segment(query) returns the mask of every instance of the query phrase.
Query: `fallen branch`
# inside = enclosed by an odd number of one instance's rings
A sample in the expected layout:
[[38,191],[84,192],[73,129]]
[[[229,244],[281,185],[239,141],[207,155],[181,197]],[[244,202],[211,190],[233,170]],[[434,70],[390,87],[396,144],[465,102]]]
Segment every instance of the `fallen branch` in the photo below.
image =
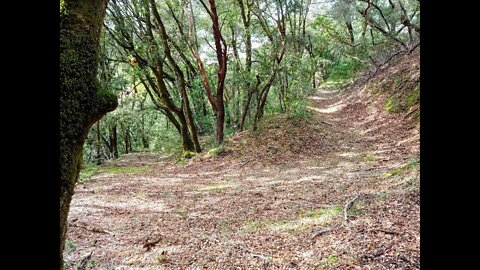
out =
[[409,113],[402,118],[404,119],[408,117],[419,109],[419,106],[417,107]]
[[143,246],[143,248],[146,248],[146,252],[147,251],[151,250],[151,248],[160,242],[162,238],[160,237],[157,239],[152,241],[148,241],[148,239]]
[[268,262],[271,261],[271,257],[265,254],[261,253],[255,252],[246,248],[242,246],[239,245],[234,247],[237,248],[243,251],[250,253],[253,257],[257,257],[262,259]]
[[246,161],[242,164],[238,167],[241,168],[243,167],[251,161],[249,160]]
[[312,240],[317,237],[333,230],[330,228],[324,228],[317,231],[317,232],[313,234],[311,238]]
[[373,231],[375,231],[382,232],[386,234],[397,235],[401,234],[399,233],[394,231],[390,231],[382,229],[377,229]]
[[411,54],[420,44],[420,42],[419,42],[413,46],[408,52],[408,54]]
[[393,243],[389,244],[388,244],[379,248],[378,250],[374,252],[373,256],[374,257],[372,258],[377,257],[383,254],[393,246]]
[[86,230],[96,233],[101,233],[113,235],[113,233],[109,231],[103,229],[97,228],[90,228],[86,226],[78,224],[73,224],[72,226],[85,229]]
[[359,195],[356,196],[352,199],[348,201],[347,202],[344,207],[344,218],[347,223],[348,223],[348,216],[347,211],[352,207],[354,202],[359,198]]
[[376,67],[375,71],[370,75],[369,76],[366,81],[367,82],[375,76],[379,70],[389,62],[396,56],[402,53],[405,53],[409,51],[407,51],[403,49],[400,50],[394,53],[385,61],[381,64],[377,66]]
[[323,121],[320,122],[327,125],[333,126],[333,124]]

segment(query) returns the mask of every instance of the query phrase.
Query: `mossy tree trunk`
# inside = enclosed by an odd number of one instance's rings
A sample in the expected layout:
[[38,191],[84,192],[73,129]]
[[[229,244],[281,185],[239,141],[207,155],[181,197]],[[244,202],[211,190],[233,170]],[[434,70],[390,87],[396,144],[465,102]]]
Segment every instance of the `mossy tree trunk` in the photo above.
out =
[[71,200],[78,177],[82,158],[82,150],[84,141],[91,126],[107,112],[117,108],[117,99],[114,95],[100,88],[96,77],[98,60],[99,37],[107,4],[107,0],[62,0],[60,4],[60,269],[63,269],[63,253],[67,227],[67,218]]

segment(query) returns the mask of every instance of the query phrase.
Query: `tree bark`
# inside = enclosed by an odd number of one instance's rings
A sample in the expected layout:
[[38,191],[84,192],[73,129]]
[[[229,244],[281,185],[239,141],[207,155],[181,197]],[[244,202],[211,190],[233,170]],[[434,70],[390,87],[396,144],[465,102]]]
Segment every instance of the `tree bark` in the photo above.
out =
[[355,43],[355,41],[353,29],[352,22],[346,22],[346,26],[349,33],[350,41],[353,46]]
[[106,8],[107,0],[87,0],[83,1],[69,0],[63,0],[60,6],[60,180],[60,269],[63,270],[63,253],[67,228],[67,219],[71,200],[78,177],[82,158],[83,144],[91,126],[106,113],[115,109],[117,105],[117,97],[104,89],[100,89],[97,79],[97,73],[99,42],[99,37]]
[[252,97],[255,92],[258,91],[258,88],[260,84],[261,83],[260,78],[257,74],[256,77],[257,82],[255,88],[254,88],[248,93],[246,102],[245,102],[242,113],[242,117],[239,125],[239,129],[242,130],[244,126],[246,117],[248,113]]
[[119,156],[118,149],[118,145],[117,126],[118,125],[114,124],[110,127],[110,139],[111,155],[112,159],[117,159]]
[[96,130],[97,134],[96,141],[96,154],[95,156],[96,164],[99,165],[101,164],[101,140],[100,125],[100,121],[98,121],[97,124]]
[[124,135],[125,147],[125,153],[127,154],[129,153],[131,149],[131,145],[129,131],[128,126],[127,128],[126,126]]
[[208,13],[211,19],[212,23],[213,34],[215,43],[215,50],[219,67],[217,74],[217,80],[216,93],[215,104],[210,100],[212,107],[216,113],[216,138],[217,144],[223,143],[224,137],[224,123],[225,119],[224,96],[224,86],[227,69],[227,46],[221,32],[221,28],[218,20],[218,16],[216,8],[215,0],[209,0],[210,9],[206,6],[203,0],[199,1]]
[[183,110],[185,117],[186,122],[196,152],[199,153],[201,152],[201,148],[198,139],[196,128],[194,122],[193,115],[190,106],[188,96],[186,92],[186,86],[184,74],[173,58],[171,54],[170,48],[168,43],[170,39],[166,32],[163,22],[158,11],[154,0],[150,0],[150,4],[155,18],[158,24],[159,28],[158,28],[162,41],[162,46],[167,59],[170,64],[173,68],[177,78],[177,87],[180,93],[182,100],[182,104]]

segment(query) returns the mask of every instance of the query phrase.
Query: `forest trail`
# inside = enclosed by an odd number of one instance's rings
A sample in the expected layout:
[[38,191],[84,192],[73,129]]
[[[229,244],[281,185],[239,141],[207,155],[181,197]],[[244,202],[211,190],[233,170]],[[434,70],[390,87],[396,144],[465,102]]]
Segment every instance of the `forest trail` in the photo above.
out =
[[[265,136],[256,137],[254,132],[246,131],[232,137],[225,145],[230,151],[212,158],[197,158],[186,164],[176,164],[155,154],[143,153],[127,154],[114,163],[106,165],[88,181],[78,184],[71,205],[65,257],[73,269],[87,254],[91,254],[88,265],[93,269],[419,269],[420,192],[419,187],[419,141],[418,124],[403,120],[402,116],[385,113],[381,104],[373,103],[362,90],[333,90],[320,89],[310,100],[309,109],[314,112],[310,120],[293,120],[283,117],[266,120],[259,132],[264,132]],[[349,202],[346,221],[344,210]]]

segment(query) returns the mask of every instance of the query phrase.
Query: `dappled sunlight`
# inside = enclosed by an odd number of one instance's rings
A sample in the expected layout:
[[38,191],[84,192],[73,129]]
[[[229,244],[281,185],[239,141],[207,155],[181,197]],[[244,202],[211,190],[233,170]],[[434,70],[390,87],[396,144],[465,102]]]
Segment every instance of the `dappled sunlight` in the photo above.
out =
[[343,153],[338,153],[337,156],[344,157],[354,158],[359,156],[361,155],[360,153],[352,152],[341,152]]
[[238,187],[239,185],[238,183],[232,182],[221,182],[219,183],[214,183],[206,185],[203,186],[198,189],[200,191],[215,191],[227,188],[231,188]]
[[313,225],[324,226],[328,225],[336,218],[340,216],[341,212],[341,207],[336,206],[328,208],[317,210],[304,211],[298,219],[285,221],[275,222],[266,226],[267,230],[275,231],[294,232],[303,230],[308,229]]
[[134,193],[134,197],[130,194],[118,195],[104,196],[100,198],[99,196],[84,198],[79,198],[75,200],[77,202],[71,206],[72,215],[79,214],[85,211],[91,211],[88,209],[99,209],[99,211],[107,212],[110,209],[116,209],[132,211],[138,210],[145,211],[162,212],[168,210],[165,205],[161,200],[153,200],[146,195],[146,193]]
[[338,105],[331,106],[324,109],[321,109],[313,107],[307,106],[308,109],[313,110],[320,113],[328,114],[337,112],[344,108],[347,105],[342,104],[338,104]]

